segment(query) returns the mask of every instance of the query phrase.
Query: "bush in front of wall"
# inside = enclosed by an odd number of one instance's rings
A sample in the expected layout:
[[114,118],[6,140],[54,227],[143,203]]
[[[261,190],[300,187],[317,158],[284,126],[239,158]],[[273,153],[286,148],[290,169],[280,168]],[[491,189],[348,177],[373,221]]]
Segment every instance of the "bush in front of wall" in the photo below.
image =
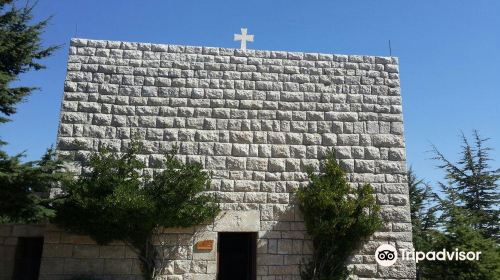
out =
[[175,157],[176,150],[167,152],[162,166],[163,170],[151,177],[141,173],[145,168],[145,164],[138,157],[140,146],[138,142],[132,142],[125,153],[115,153],[104,150],[90,154],[85,170],[77,179],[62,186],[64,192],[54,200],[53,206],[58,213],[53,220],[55,224],[73,233],[88,235],[100,245],[106,245],[113,241],[122,241],[137,253],[145,279],[153,279],[160,273],[158,260],[161,259],[153,245],[153,237],[159,228],[180,227],[190,227],[211,221],[219,212],[219,207],[215,196],[206,192],[210,184],[210,174],[204,170],[200,163],[183,163]]
[[303,214],[307,230],[313,241],[313,255],[311,261],[304,266],[301,272],[302,280],[338,280],[347,279],[349,272],[347,265],[348,259],[364,240],[374,233],[382,225],[379,216],[379,208],[373,195],[373,188],[368,184],[364,184],[357,187],[351,186],[346,179],[346,175],[337,162],[333,150],[322,163],[319,175],[308,170],[310,181],[309,186],[299,189],[296,193],[299,206]]

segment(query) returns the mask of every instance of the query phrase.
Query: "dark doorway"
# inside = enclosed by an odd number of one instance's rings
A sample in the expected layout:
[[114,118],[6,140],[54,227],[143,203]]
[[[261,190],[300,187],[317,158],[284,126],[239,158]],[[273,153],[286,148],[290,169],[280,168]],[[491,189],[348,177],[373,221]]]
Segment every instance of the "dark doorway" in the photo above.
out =
[[256,247],[257,233],[253,232],[223,232],[218,234],[218,280],[256,280]]
[[17,244],[15,258],[15,264],[14,269],[13,280],[37,280],[39,275],[40,266],[43,247],[44,240],[43,237],[19,237]]

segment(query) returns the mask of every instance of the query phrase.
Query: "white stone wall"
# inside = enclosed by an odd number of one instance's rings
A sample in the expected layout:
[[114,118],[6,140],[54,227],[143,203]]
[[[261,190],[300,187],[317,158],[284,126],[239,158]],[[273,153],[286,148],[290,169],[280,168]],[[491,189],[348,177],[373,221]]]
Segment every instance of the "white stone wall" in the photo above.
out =
[[216,253],[195,252],[193,245],[200,236],[216,239],[217,231],[258,231],[257,271],[259,280],[299,279],[299,263],[312,252],[300,213],[295,205],[292,191],[307,184],[306,166],[318,167],[319,161],[329,149],[335,148],[337,156],[353,184],[368,182],[375,188],[385,224],[352,259],[353,272],[361,279],[411,279],[414,275],[414,265],[401,263],[389,269],[376,266],[373,254],[379,244],[389,242],[398,246],[411,247],[411,229],[406,178],[402,111],[397,58],[383,57],[233,49],[74,39],[71,44],[57,146],[60,153],[73,155],[77,161],[81,155],[105,146],[117,151],[124,151],[134,134],[144,145],[141,157],[152,172],[157,166],[163,150],[178,144],[181,159],[188,162],[197,161],[213,172],[212,191],[216,192],[222,202],[223,216],[212,224],[197,228],[189,233],[167,233],[163,238],[169,249],[165,250],[167,279],[216,279]]

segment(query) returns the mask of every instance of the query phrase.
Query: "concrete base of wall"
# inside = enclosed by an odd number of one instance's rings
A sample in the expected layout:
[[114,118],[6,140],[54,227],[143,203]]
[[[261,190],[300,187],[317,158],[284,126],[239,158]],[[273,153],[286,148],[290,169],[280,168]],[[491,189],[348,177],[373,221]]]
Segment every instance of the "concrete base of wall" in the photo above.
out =
[[12,224],[10,225],[0,225],[0,280],[11,280],[13,276],[15,261],[16,246],[18,242],[18,237],[40,237],[44,236],[45,225],[30,225]]

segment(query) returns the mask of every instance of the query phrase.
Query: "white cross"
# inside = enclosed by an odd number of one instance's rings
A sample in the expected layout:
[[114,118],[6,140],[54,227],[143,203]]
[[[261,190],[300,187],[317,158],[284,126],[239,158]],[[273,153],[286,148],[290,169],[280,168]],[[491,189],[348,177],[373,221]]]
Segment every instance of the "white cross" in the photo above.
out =
[[242,218],[240,216],[236,216],[236,225],[239,226],[240,226],[241,222],[242,222]]
[[243,34],[234,34],[234,41],[241,41],[241,48],[242,50],[246,50],[246,45],[247,41],[249,42],[253,42],[254,38],[254,35],[247,35],[247,28],[241,28],[241,33]]

